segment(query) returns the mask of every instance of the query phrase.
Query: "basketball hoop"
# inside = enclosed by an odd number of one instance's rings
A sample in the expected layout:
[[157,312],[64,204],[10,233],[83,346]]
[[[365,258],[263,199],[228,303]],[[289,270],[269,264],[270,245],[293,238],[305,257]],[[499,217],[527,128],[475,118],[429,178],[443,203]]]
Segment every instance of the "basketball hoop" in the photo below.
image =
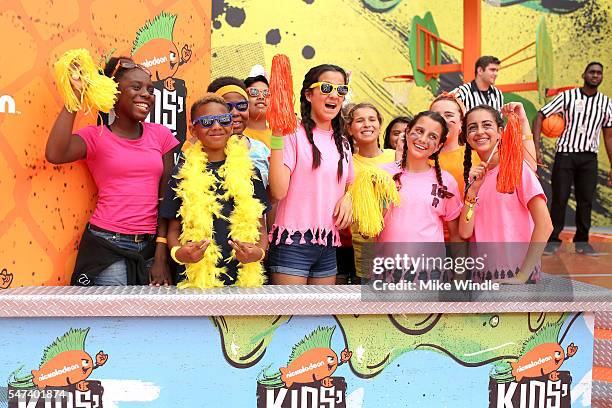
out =
[[386,90],[391,96],[394,106],[406,106],[408,103],[410,90],[414,85],[414,76],[405,74],[406,75],[396,75],[388,76],[383,78],[383,85]]

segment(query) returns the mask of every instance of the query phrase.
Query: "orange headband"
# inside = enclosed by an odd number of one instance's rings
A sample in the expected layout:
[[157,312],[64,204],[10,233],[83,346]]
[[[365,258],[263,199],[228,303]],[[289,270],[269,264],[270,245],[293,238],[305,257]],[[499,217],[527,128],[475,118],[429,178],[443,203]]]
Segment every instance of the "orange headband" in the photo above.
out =
[[466,112],[466,109],[464,104],[462,100],[453,92],[447,92],[445,91],[439,95],[434,99],[430,105],[430,110],[432,105],[436,102],[440,100],[449,100],[449,98],[456,102],[463,116],[465,116]]

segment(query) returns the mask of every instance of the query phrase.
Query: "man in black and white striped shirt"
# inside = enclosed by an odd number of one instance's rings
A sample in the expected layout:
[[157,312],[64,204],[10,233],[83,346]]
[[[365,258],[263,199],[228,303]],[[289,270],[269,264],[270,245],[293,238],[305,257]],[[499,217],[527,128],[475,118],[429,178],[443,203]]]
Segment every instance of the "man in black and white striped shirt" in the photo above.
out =
[[[598,88],[603,78],[603,65],[598,62],[590,62],[583,73],[584,84],[582,87],[564,91],[553,100],[540,109],[534,122],[533,133],[539,162],[541,162],[540,139],[541,126],[544,118],[556,114],[562,114],[565,121],[565,127],[556,144],[556,152],[551,179],[552,188],[551,215],[554,228],[544,254],[552,254],[557,251],[561,242],[558,236],[564,227],[565,213],[573,183],[576,197],[576,233],[573,240],[576,245],[576,252],[587,255],[599,255],[588,243],[588,236],[591,223],[592,202],[596,191],[598,162],[597,156],[602,128],[608,157],[612,162],[612,103],[609,97],[599,92]],[[612,172],[608,177],[608,185],[612,180]]]
[[458,87],[453,91],[462,101],[466,107],[466,111],[480,105],[489,105],[501,112],[501,108],[503,105],[503,95],[501,91],[494,86],[499,70],[500,60],[493,56],[482,56],[476,61],[475,68],[475,79]]

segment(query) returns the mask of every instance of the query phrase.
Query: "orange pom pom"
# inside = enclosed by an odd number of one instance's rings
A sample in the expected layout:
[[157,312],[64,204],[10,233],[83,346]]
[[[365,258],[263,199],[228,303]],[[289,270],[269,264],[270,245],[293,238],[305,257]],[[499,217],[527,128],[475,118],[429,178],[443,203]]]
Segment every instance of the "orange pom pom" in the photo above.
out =
[[522,176],[523,149],[522,134],[522,128],[519,117],[514,113],[508,114],[508,122],[502,134],[499,146],[499,170],[496,187],[497,191],[501,193],[513,193],[518,185],[520,185]]
[[293,84],[290,61],[286,55],[278,54],[273,57],[269,82],[270,98],[270,102],[266,115],[269,126],[274,136],[286,135],[294,133],[297,127],[297,121],[294,110],[294,101]]
[[560,114],[556,114],[548,117],[544,119],[542,123],[541,132],[546,136],[552,138],[557,138],[563,133],[565,126],[565,122],[563,118]]

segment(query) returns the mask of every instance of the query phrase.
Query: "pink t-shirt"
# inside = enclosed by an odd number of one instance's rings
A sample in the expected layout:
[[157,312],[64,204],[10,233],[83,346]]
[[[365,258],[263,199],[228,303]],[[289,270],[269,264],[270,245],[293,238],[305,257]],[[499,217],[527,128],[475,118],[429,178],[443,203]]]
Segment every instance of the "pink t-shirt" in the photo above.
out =
[[[313,235],[312,243],[326,245],[325,237],[331,233],[334,246],[340,246],[340,239],[338,230],[334,224],[333,212],[337,203],[345,193],[346,185],[352,182],[354,178],[354,172],[350,147],[346,138],[343,143],[344,152],[343,171],[340,181],[337,177],[338,161],[340,157],[333,138],[333,131],[325,131],[315,128],[313,132],[313,141],[321,153],[321,164],[317,169],[312,169],[312,148],[307,138],[304,127],[300,125],[294,134],[284,137],[283,161],[290,170],[290,181],[287,194],[278,204],[275,222],[270,234],[270,240],[274,232],[278,231],[277,235],[276,244],[280,243],[281,236],[286,230],[289,235],[285,241],[286,245],[292,242],[289,237],[298,231],[302,234],[300,242],[305,244],[304,233],[310,231]],[[319,236],[318,241],[313,236]]]
[[[476,271],[473,277],[474,281],[493,280],[498,280],[515,275],[521,267],[528,250],[531,237],[534,227],[534,223],[527,205],[533,197],[540,197],[546,201],[546,197],[537,177],[527,164],[523,163],[521,183],[512,195],[497,192],[496,187],[499,165],[486,173],[484,181],[478,193],[479,200],[474,210],[474,232],[470,240],[475,243],[470,246],[472,256],[482,258],[485,266],[482,272]],[[540,267],[539,263],[531,274],[531,280],[538,282],[540,278]]]
[[524,161],[523,163],[521,183],[513,194],[505,194],[497,192],[496,187],[499,165],[486,173],[485,179],[478,193],[479,200],[474,210],[474,232],[471,240],[478,242],[530,242],[534,224],[527,206],[528,202],[534,197],[539,196],[546,201],[546,197],[540,183],[535,174]]
[[[375,241],[380,242],[444,242],[443,222],[456,219],[460,214],[462,207],[462,203],[457,183],[451,174],[442,170],[442,179],[444,187],[439,185],[436,176],[435,169],[431,168],[428,172],[402,172],[400,179],[402,186],[399,192],[400,198],[400,204],[389,209],[385,216],[383,229]],[[395,162],[379,166],[393,176],[401,171]],[[447,193],[454,194],[449,198],[444,198]]]
[[143,134],[139,139],[133,140],[122,138],[114,134],[106,126],[89,126],[75,132],[85,141],[87,149],[85,161],[98,188],[98,198],[95,210],[90,220],[92,224],[111,231],[128,234],[156,233],[157,223],[158,192],[160,180],[163,172],[163,155],[178,145],[178,141],[167,128],[162,125],[143,122]]

